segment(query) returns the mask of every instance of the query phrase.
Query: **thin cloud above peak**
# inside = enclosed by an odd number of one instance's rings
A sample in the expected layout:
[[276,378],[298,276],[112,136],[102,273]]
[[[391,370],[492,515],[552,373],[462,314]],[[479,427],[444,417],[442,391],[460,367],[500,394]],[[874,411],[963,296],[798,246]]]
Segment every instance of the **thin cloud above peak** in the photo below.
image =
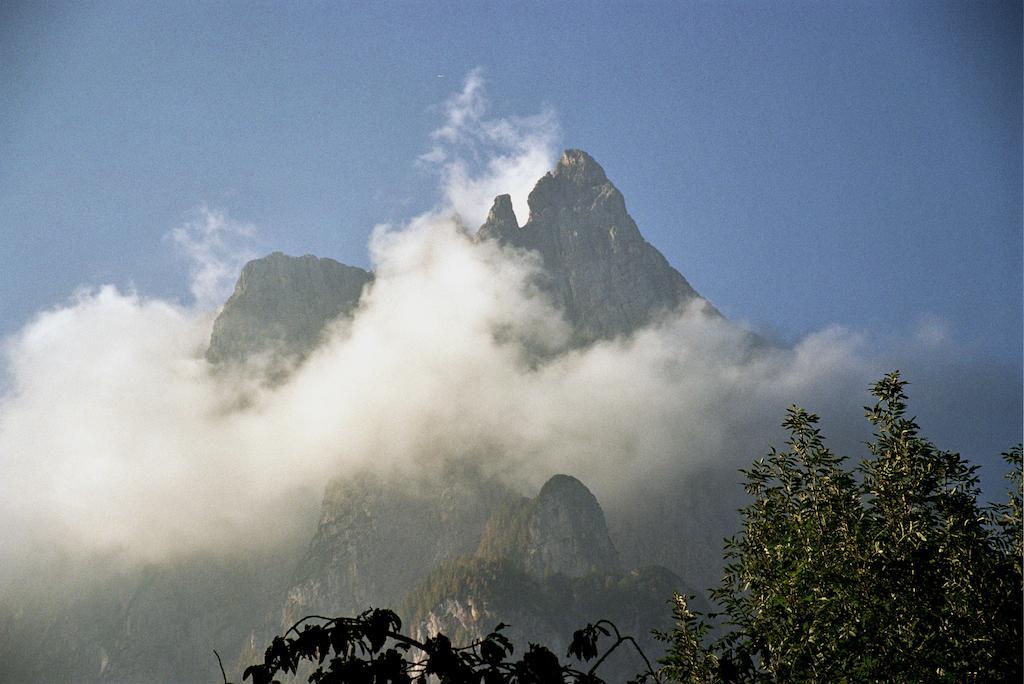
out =
[[553,108],[545,107],[535,114],[523,116],[488,116],[491,105],[486,93],[486,81],[481,67],[475,67],[464,79],[462,88],[446,102],[444,123],[431,133],[432,147],[417,158],[418,164],[435,172],[440,176],[443,211],[457,213],[466,225],[475,228],[482,223],[495,195],[511,194],[514,210],[520,223],[524,223],[528,215],[527,197],[535,182],[552,167],[557,156],[561,134],[557,113]]

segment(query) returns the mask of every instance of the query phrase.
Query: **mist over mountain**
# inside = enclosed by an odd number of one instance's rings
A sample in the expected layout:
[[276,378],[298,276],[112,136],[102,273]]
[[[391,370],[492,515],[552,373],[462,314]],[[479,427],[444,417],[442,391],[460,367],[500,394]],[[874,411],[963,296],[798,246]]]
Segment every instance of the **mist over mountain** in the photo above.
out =
[[[200,660],[215,646],[236,666],[262,651],[266,639],[303,614],[349,614],[372,605],[402,607],[417,630],[471,635],[502,619],[526,633],[565,638],[568,627],[610,615],[631,631],[653,627],[672,589],[695,590],[713,584],[741,495],[737,470],[765,451],[787,404],[798,402],[839,420],[824,427],[841,449],[864,438],[858,421],[865,388],[881,366],[856,335],[836,327],[812,334],[792,346],[772,345],[719,314],[641,234],[621,195],[596,161],[580,150],[567,150],[526,196],[530,214],[520,226],[513,196],[499,194],[479,231],[444,210],[377,230],[370,246],[373,273],[324,258],[276,253],[248,262],[219,313],[110,289],[83,291],[66,305],[41,314],[4,349],[14,388],[0,403],[0,509],[14,530],[0,548],[2,651],[14,678],[65,681],[218,681],[215,662]],[[17,648],[42,636],[62,644],[56,654]]]

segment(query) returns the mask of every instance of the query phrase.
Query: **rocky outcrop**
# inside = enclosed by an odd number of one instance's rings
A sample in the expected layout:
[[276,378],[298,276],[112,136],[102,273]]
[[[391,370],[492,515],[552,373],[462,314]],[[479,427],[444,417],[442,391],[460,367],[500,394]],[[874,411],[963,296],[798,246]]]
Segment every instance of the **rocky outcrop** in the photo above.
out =
[[359,268],[345,265],[333,260],[311,256],[294,257],[277,252],[245,264],[234,291],[215,321],[206,357],[213,364],[238,363],[262,356],[269,362],[277,360],[300,360],[318,344],[326,326],[337,318],[353,314],[364,290],[373,280],[372,274]]
[[[650,654],[661,652],[648,636],[651,627],[666,628],[669,621],[664,601],[682,587],[681,580],[666,568],[650,567],[622,572],[598,501],[582,482],[568,475],[557,475],[548,480],[536,497],[509,499],[491,516],[476,554],[446,562],[428,574],[404,602],[403,611],[408,617],[414,638],[425,639],[441,631],[458,643],[468,643],[485,635],[501,622],[511,625],[505,633],[521,649],[529,642],[543,643],[557,653],[564,653],[573,631],[600,619],[612,619],[624,633],[634,634]],[[602,669],[609,681],[624,681],[637,672],[636,662],[619,662]]]
[[500,484],[486,479],[471,467],[452,464],[437,474],[427,474],[416,480],[389,481],[368,472],[336,480],[328,485],[322,506],[320,519],[308,551],[299,565],[287,597],[283,624],[310,613],[337,615],[358,613],[370,607],[397,606],[412,587],[442,562],[473,551],[478,546],[484,528],[496,502],[508,497],[508,491]]
[[629,334],[663,314],[700,297],[681,274],[671,266],[658,250],[645,241],[626,209],[623,197],[594,159],[581,150],[566,150],[554,170],[539,180],[528,198],[530,213],[528,221],[519,227],[508,195],[499,196],[477,234],[478,240],[495,239],[503,244],[538,252],[543,260],[545,275],[542,285],[574,326],[577,344],[584,345],[597,340]]
[[[665,649],[651,637],[651,628],[667,631],[671,626],[671,617],[665,605],[673,591],[683,590],[680,578],[664,568],[650,567],[622,573],[593,573],[576,579],[554,574],[543,580],[529,577],[508,564],[474,559],[455,568],[443,567],[424,582],[406,607],[411,635],[421,641],[441,632],[458,644],[469,643],[489,633],[501,622],[509,626],[502,632],[514,642],[517,654],[524,652],[529,642],[543,644],[561,657],[565,654],[574,631],[602,619],[611,620],[622,633],[633,636],[653,662]],[[641,670],[642,664],[634,653],[624,652],[601,667],[600,673],[606,682],[627,681]]]
[[613,571],[619,569],[618,555],[610,539],[603,512],[593,494],[576,478],[566,475],[555,475],[541,489],[528,525],[529,541],[524,560],[526,571],[539,577],[559,573],[575,578],[595,571]]
[[576,478],[566,475],[555,475],[545,483],[537,497],[508,502],[493,515],[487,524],[477,555],[489,559],[508,559],[532,577],[543,578],[556,573],[576,578],[593,572],[617,571],[620,567],[618,555],[609,536],[604,514],[592,493]]

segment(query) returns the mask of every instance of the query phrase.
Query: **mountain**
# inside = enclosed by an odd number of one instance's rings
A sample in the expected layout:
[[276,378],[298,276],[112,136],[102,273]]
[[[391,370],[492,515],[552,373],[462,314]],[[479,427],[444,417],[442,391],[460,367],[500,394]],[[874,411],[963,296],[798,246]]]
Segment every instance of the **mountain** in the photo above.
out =
[[582,150],[566,150],[552,171],[539,180],[528,197],[529,219],[520,228],[509,195],[498,196],[477,235],[478,240],[494,239],[503,244],[537,252],[542,256],[545,274],[542,285],[573,325],[577,342],[581,345],[630,333],[655,319],[658,315],[702,298],[656,248],[645,241],[625,206],[624,198],[595,160]]
[[[635,635],[646,652],[653,655],[662,651],[649,635],[651,628],[667,629],[672,622],[664,604],[674,591],[687,591],[682,580],[666,568],[653,566],[623,571],[617,552],[609,536],[602,509],[589,489],[576,478],[559,474],[549,479],[536,497],[509,500],[493,512],[475,554],[447,561],[431,571],[403,602],[403,613],[408,617],[413,637],[421,640],[442,632],[462,644],[481,638],[502,621],[510,626],[506,633],[521,650],[530,642],[542,643],[563,654],[573,630],[602,619],[612,620],[624,633]],[[640,670],[637,662],[621,658],[608,663],[602,670],[609,681],[625,680]]]
[[[71,600],[51,598],[40,610],[28,605],[0,605],[0,681],[220,681],[210,649],[221,649],[228,668],[254,662],[274,634],[306,614],[349,615],[370,607],[402,607],[407,624],[421,635],[441,629],[451,636],[478,636],[501,620],[511,624],[516,639],[546,640],[558,651],[574,629],[602,617],[614,619],[624,631],[641,637],[669,619],[668,597],[685,586],[674,571],[699,567],[707,551],[692,544],[690,536],[706,517],[703,504],[669,481],[661,493],[644,492],[645,499],[658,498],[657,517],[629,519],[621,510],[608,517],[586,485],[569,475],[555,475],[532,497],[480,471],[468,454],[438,453],[435,471],[386,477],[374,472],[341,473],[326,484],[318,524],[282,556],[219,562],[198,558],[146,569]],[[539,254],[542,267],[539,283],[572,324],[575,347],[628,335],[666,313],[696,302],[710,315],[719,315],[640,233],[621,196],[598,163],[582,151],[569,149],[529,194],[529,219],[520,227],[507,194],[497,197],[487,219],[473,238]],[[292,257],[277,252],[245,264],[234,291],[215,321],[206,355],[212,372],[255,365],[273,385],[311,353],[332,325],[358,315],[360,300],[374,281],[373,273],[315,256]],[[637,664],[629,662],[615,672],[634,674]]]
[[320,342],[325,326],[337,318],[351,316],[357,307],[364,289],[372,283],[372,274],[360,268],[345,265],[333,260],[310,255],[295,257],[276,252],[263,258],[251,261],[244,266],[233,293],[215,320],[206,359],[216,365],[244,362],[253,358],[269,357],[268,361],[300,361]]
[[[451,636],[479,637],[500,621],[513,623],[516,635],[560,643],[585,622],[608,616],[621,622],[623,628],[643,635],[669,617],[665,602],[683,581],[665,566],[625,570],[596,497],[577,479],[565,474],[552,477],[535,497],[523,497],[499,482],[486,479],[459,454],[437,454],[442,470],[398,481],[366,473],[344,475],[328,484],[316,530],[283,602],[282,622],[264,624],[265,639],[305,614],[350,614],[374,606],[401,606],[420,636],[442,629]],[[540,284],[572,325],[576,346],[629,334],[665,314],[698,301],[709,315],[719,315],[641,234],[626,209],[624,199],[595,160],[582,151],[569,149],[529,194],[530,219],[520,227],[508,195],[500,195],[473,240],[539,253],[543,267]],[[337,313],[302,319],[308,324],[304,339],[315,339]]]
[[593,571],[620,569],[618,554],[609,536],[604,514],[592,493],[576,478],[566,475],[555,475],[547,481],[535,499],[521,498],[498,509],[488,522],[477,554],[482,557],[493,559],[511,558],[529,574],[541,578],[555,574],[577,577]]
[[[708,312],[718,314],[656,248],[645,241],[626,209],[624,198],[592,157],[580,150],[566,150],[553,170],[539,180],[528,198],[530,217],[520,228],[508,194],[496,197],[488,216],[474,238],[479,241],[494,239],[504,245],[540,253],[544,267],[541,285],[572,324],[577,345],[628,334],[671,311],[696,300],[704,303]],[[353,316],[365,289],[373,283],[373,273],[329,259],[311,256],[293,257],[277,252],[245,264],[233,293],[215,321],[206,358],[216,366],[256,359],[280,363],[301,361],[321,339],[325,329],[332,321]]]

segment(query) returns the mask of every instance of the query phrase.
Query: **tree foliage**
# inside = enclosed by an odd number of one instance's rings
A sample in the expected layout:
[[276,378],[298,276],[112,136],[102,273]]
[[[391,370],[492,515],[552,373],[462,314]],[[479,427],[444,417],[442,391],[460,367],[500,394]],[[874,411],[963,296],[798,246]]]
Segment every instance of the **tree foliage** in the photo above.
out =
[[[276,637],[266,651],[263,663],[247,667],[242,679],[257,684],[277,682],[278,675],[297,674],[305,661],[312,671],[307,680],[312,684],[424,684],[429,681],[449,684],[603,684],[597,670],[608,656],[624,644],[636,649],[647,668],[632,681],[636,684],[661,681],[631,636],[622,636],[611,622],[600,621],[575,632],[566,656],[582,662],[595,661],[589,669],[581,670],[563,662],[546,647],[532,643],[519,659],[514,659],[514,645],[501,633],[506,625],[499,624],[495,630],[483,638],[463,647],[454,647],[447,636],[438,634],[422,642],[401,634],[402,621],[390,610],[372,609],[352,618],[328,618],[310,616],[298,622],[283,635]],[[598,642],[612,638],[612,643],[602,652]]]
[[753,503],[741,510],[743,530],[726,544],[726,567],[721,585],[711,593],[721,611],[706,616],[689,610],[686,597],[675,596],[676,628],[661,637],[670,644],[661,672],[666,678],[686,682],[823,681],[1021,681],[1021,446],[1004,455],[1013,467],[1010,502],[987,509],[979,507],[976,470],[955,453],[943,451],[921,437],[915,419],[907,417],[905,382],[894,372],[873,385],[874,404],[864,409],[875,430],[866,459],[855,469],[825,446],[815,415],[791,406],[783,424],[790,434],[785,451],[773,450],[744,473]]

